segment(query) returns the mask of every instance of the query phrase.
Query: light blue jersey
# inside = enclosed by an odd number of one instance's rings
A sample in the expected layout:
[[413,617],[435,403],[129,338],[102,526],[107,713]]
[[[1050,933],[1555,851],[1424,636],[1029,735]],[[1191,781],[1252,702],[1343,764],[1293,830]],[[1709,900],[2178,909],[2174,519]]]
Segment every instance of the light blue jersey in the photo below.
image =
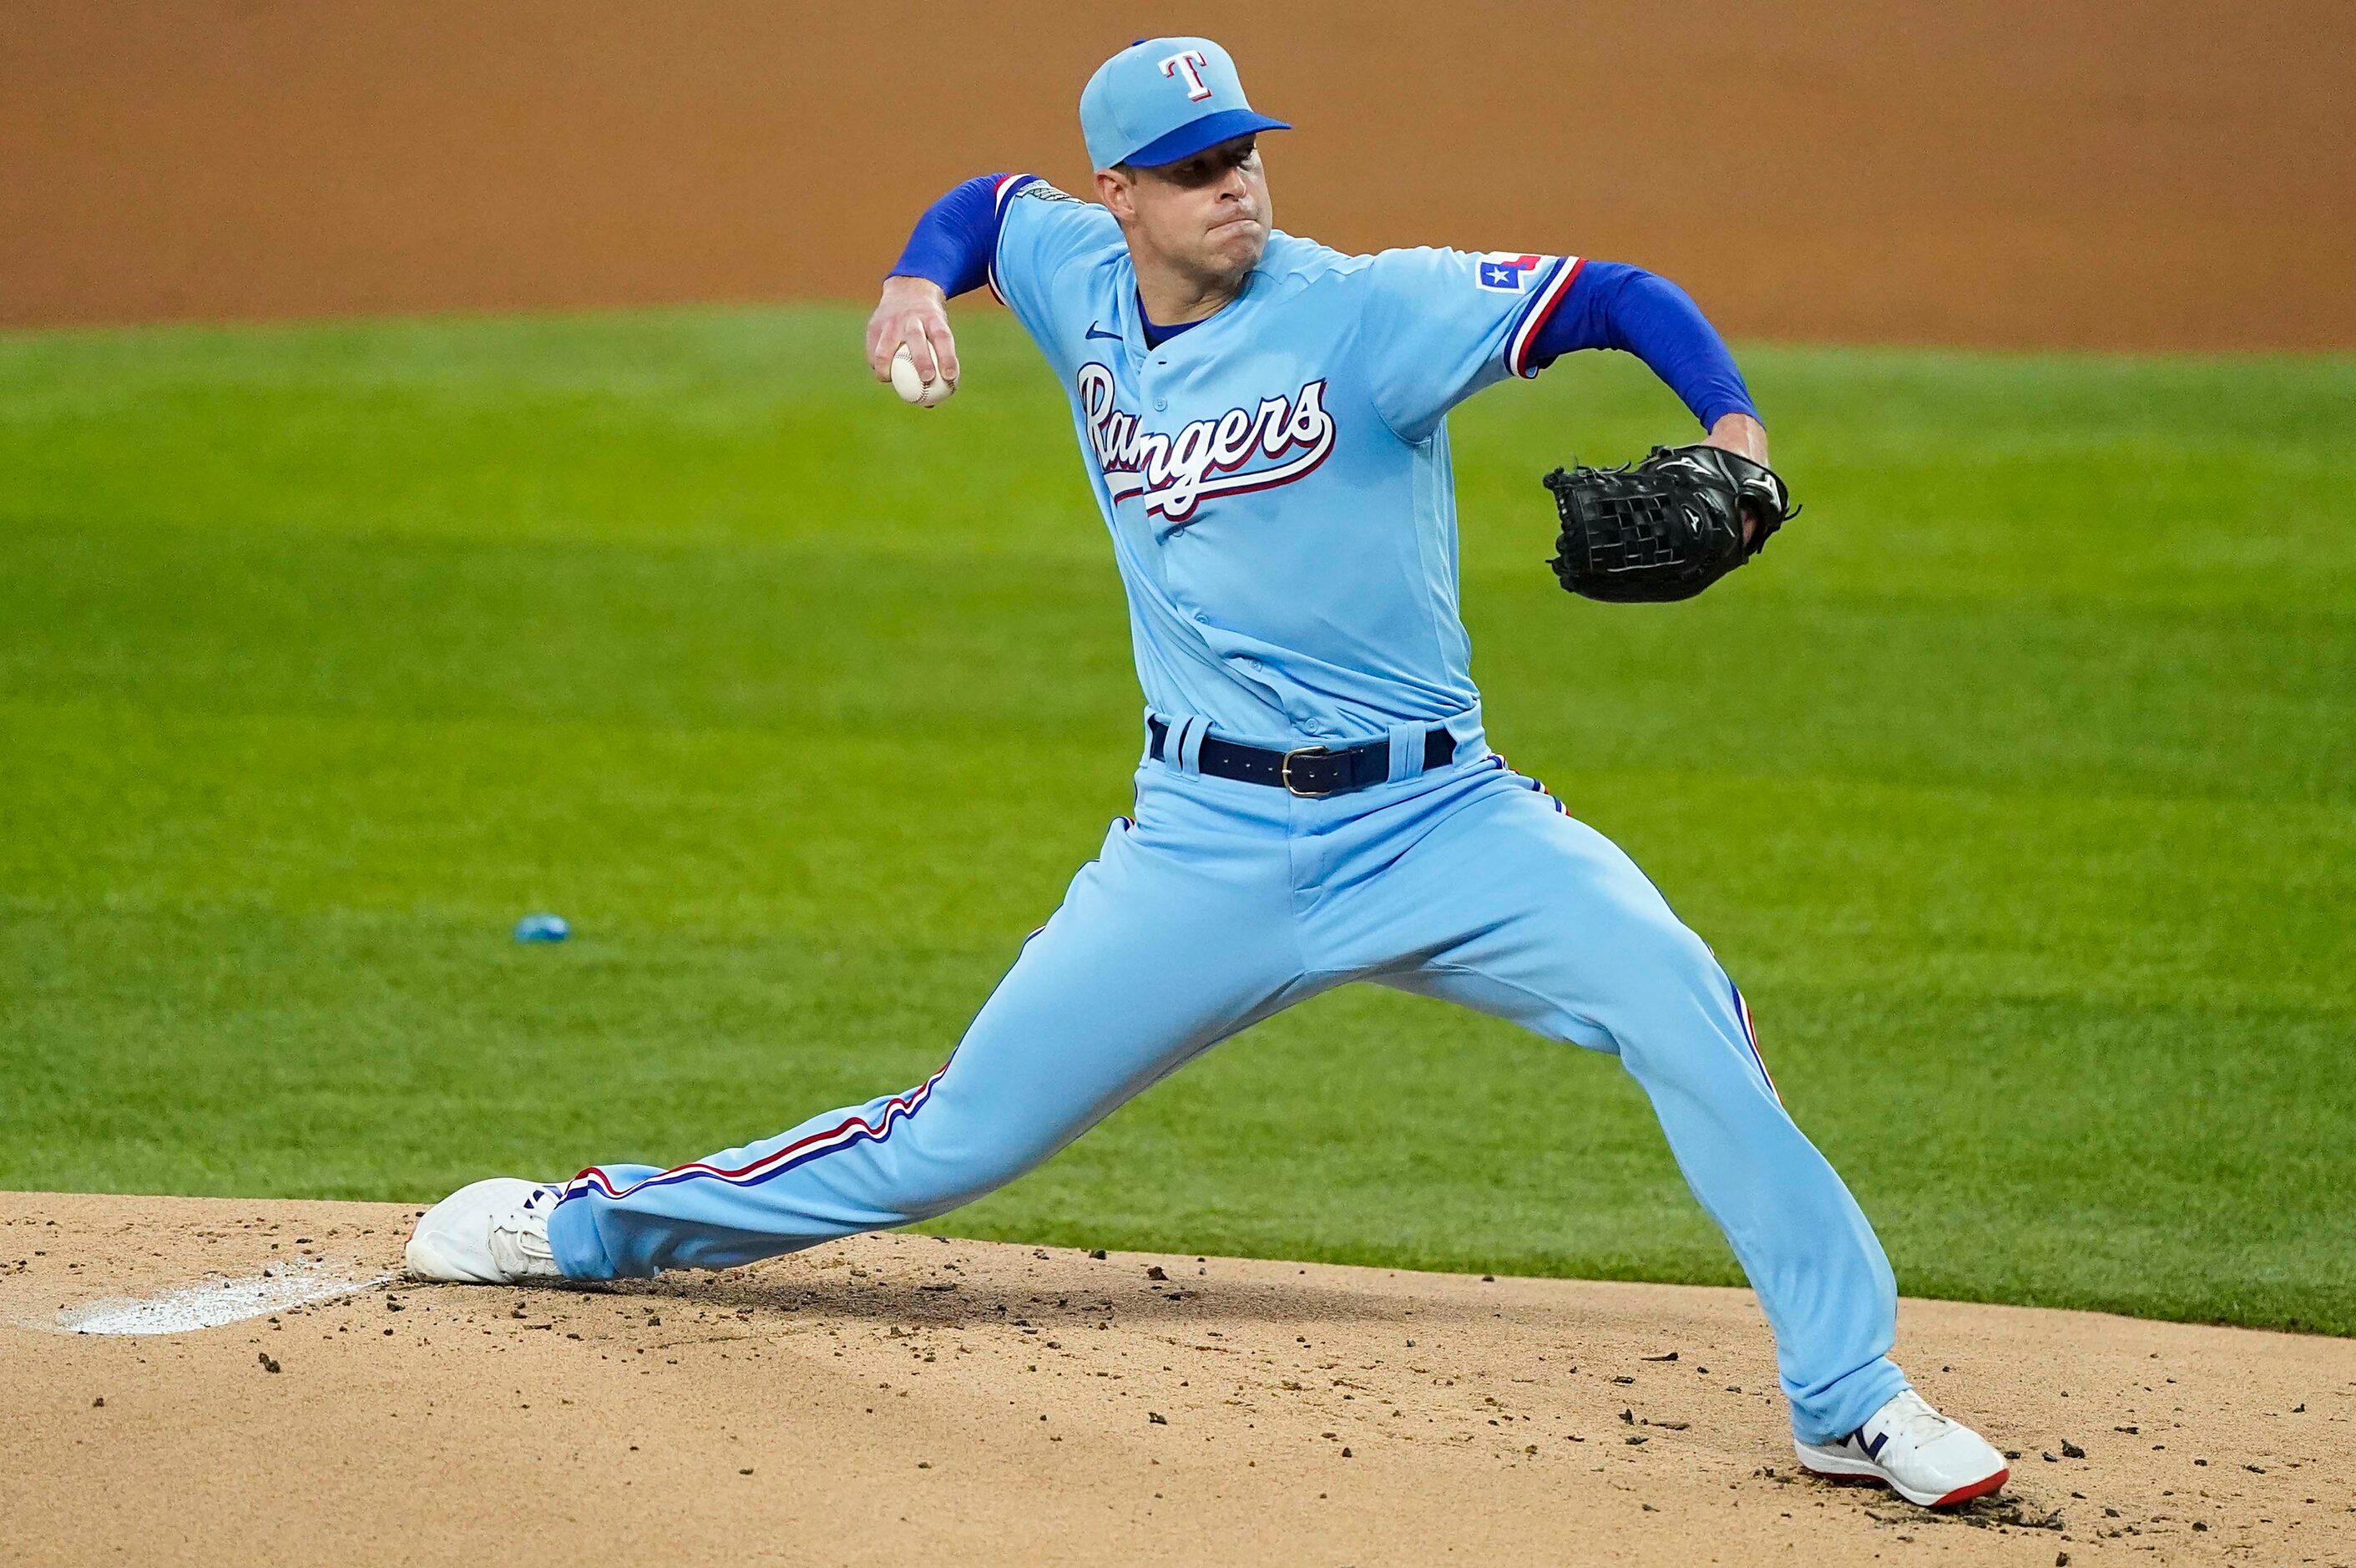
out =
[[1441,723],[1477,706],[1460,612],[1455,507],[1445,415],[1458,401],[1525,369],[1529,342],[1578,270],[1576,258],[1419,249],[1358,257],[1278,231],[1238,295],[1209,319],[1149,349],[1130,254],[1112,215],[1027,177],[1005,180],[991,285],[1037,342],[1069,394],[1088,473],[1128,591],[1138,672],[1149,706],[1163,714],[1198,714],[1228,737],[1282,745],[1378,739],[1401,722]]

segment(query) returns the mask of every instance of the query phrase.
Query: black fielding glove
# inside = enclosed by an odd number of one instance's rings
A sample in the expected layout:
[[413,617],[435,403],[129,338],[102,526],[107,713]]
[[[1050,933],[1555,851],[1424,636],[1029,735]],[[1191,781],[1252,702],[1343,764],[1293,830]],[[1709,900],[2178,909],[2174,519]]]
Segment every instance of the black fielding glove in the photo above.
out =
[[[1560,523],[1557,554],[1548,562],[1567,591],[1603,602],[1670,602],[1692,597],[1760,552],[1781,525],[1797,513],[1781,478],[1762,464],[1718,447],[1697,445],[1656,448],[1633,467],[1557,468],[1543,480],[1556,499]],[[1748,514],[1755,527],[1746,546],[1742,521]]]

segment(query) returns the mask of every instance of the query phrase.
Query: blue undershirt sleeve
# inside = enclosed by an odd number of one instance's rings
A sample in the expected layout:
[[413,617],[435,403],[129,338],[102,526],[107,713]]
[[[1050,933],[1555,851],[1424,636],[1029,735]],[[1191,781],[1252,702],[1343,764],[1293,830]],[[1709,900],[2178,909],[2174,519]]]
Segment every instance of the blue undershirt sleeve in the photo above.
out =
[[981,286],[987,280],[999,233],[1001,208],[996,195],[1004,175],[990,175],[967,180],[949,190],[921,214],[900,257],[887,276],[914,276],[930,279],[952,297]]
[[1682,400],[1707,429],[1730,412],[1757,415],[1757,409],[1725,343],[1685,291],[1665,278],[1627,263],[1586,261],[1563,302],[1542,325],[1528,357],[1533,367],[1542,367],[1565,353],[1590,349],[1617,349],[1635,355]]

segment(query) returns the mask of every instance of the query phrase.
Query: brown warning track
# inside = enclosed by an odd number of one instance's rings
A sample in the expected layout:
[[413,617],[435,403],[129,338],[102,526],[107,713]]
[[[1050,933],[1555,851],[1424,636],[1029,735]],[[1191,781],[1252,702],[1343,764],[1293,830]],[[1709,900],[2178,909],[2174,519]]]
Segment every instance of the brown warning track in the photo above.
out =
[[205,1329],[144,1337],[69,1334],[59,1321],[94,1301],[252,1276],[274,1264],[363,1278],[394,1267],[413,1210],[382,1205],[14,1194],[0,1209],[0,1558],[11,1563],[513,1561],[1427,1563],[1454,1559],[1630,1563],[2142,1562],[2343,1563],[2356,1558],[2356,1342],[2072,1314],[1908,1301],[1900,1349],[1927,1393],[2022,1455],[2008,1499],[1947,1517],[1795,1476],[1763,1326],[1745,1293],[1029,1248],[901,1235],[863,1239],[744,1271],[596,1288],[376,1287],[339,1300]]
[[[1278,221],[1350,250],[1429,242],[1600,255],[1644,263],[1684,281],[1730,331],[1785,338],[2201,349],[2355,347],[2356,100],[2356,8],[2340,0],[1766,0],[1740,6],[1511,0],[1442,8],[1411,0],[1273,5],[1203,0],[1183,20],[1235,48],[1257,102],[1299,126],[1269,143]],[[1026,0],[976,5],[626,0],[349,0],[331,6],[250,0],[11,0],[0,59],[0,325],[862,295],[888,264],[920,204],[962,177],[1025,168],[1085,190],[1075,105],[1087,71],[1141,27],[1135,9]]]

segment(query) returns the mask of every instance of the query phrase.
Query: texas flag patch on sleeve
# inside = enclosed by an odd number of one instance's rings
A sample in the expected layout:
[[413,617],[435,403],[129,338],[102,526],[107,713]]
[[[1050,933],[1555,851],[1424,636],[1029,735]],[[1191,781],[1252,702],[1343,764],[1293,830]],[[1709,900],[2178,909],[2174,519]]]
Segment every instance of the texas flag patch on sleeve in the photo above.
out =
[[1479,258],[1475,278],[1482,288],[1498,292],[1519,293],[1551,258],[1534,253],[1488,252]]

